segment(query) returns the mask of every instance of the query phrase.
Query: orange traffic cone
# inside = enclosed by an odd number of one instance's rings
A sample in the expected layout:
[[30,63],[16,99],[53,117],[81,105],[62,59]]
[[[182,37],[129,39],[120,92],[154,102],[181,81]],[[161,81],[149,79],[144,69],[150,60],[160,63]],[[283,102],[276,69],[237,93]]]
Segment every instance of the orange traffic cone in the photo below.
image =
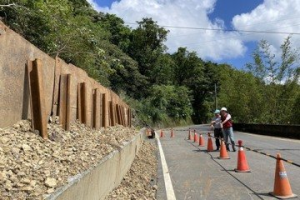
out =
[[188,140],[192,140],[192,137],[190,128],[189,127]]
[[174,136],[174,132],[172,128],[171,131],[171,136],[169,137],[173,138]]
[[196,136],[198,136],[195,130],[194,131],[194,142],[197,142],[198,141],[198,137]]
[[251,172],[250,170],[247,162],[245,153],[242,146],[242,140],[239,140],[238,143],[239,146],[238,155],[237,168],[234,170],[237,172]]
[[203,147],[204,145],[205,147],[205,142],[202,136],[202,134],[199,134],[199,146]]
[[270,193],[271,195],[281,199],[293,198],[297,196],[298,195],[293,194],[291,188],[284,165],[283,166],[283,162],[279,153],[277,155],[276,169],[275,172],[274,191]]
[[163,136],[164,138],[164,134],[162,130],[161,131],[160,137],[162,138]]
[[225,144],[223,140],[221,140],[221,144],[220,153],[219,159],[228,159],[231,157],[228,156],[228,152],[227,152]]
[[208,140],[207,151],[209,152],[213,151],[213,144],[212,139],[210,133],[208,133]]

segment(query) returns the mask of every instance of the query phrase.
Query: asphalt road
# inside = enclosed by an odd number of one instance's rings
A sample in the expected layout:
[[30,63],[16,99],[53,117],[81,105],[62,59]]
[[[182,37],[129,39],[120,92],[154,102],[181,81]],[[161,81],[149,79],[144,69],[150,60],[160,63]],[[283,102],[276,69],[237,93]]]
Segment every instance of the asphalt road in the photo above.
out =
[[[175,138],[170,138],[170,130],[164,130],[165,137],[160,139],[167,163],[176,198],[180,200],[189,199],[209,199],[213,200],[220,199],[277,199],[268,195],[268,193],[273,191],[276,159],[251,151],[245,150],[247,160],[252,173],[236,173],[234,170],[237,164],[237,152],[229,152],[230,160],[218,160],[219,152],[215,151],[210,153],[206,152],[206,147],[200,147],[192,141],[187,140],[188,132],[188,127],[174,129],[175,134]],[[235,141],[243,140],[245,146],[260,151],[274,155],[281,153],[282,157],[296,163],[300,164],[300,140],[285,139],[266,136],[262,136],[239,132],[235,132]],[[300,195],[300,167],[284,162],[293,193]],[[158,187],[157,199],[166,199],[164,183],[161,171],[159,166]],[[195,129],[197,133],[202,133],[207,144],[207,133],[210,127],[203,125],[189,127]]]

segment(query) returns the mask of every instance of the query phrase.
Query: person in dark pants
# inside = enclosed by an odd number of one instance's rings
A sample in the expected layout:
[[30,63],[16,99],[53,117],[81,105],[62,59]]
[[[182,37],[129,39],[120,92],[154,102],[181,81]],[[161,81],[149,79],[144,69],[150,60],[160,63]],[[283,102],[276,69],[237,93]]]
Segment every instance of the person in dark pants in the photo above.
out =
[[215,142],[216,144],[217,149],[216,150],[218,151],[220,147],[220,140],[218,139],[223,138],[223,135],[221,127],[221,121],[220,110],[216,109],[218,110],[215,110],[214,115],[215,113],[215,117],[212,119],[211,123],[211,127],[214,131]]

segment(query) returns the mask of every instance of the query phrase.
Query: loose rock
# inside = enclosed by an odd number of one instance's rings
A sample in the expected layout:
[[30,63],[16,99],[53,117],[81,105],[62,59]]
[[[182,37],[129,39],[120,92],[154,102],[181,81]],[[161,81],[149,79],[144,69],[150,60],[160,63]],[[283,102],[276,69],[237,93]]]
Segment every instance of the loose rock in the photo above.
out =
[[155,182],[157,174],[157,160],[155,154],[157,150],[156,145],[148,142],[144,142],[135,159],[129,171],[125,176],[121,184],[106,197],[106,200],[118,200],[129,199],[133,200],[142,199],[152,200],[155,199],[157,187],[153,182]]
[[64,131],[58,123],[59,119],[57,117],[47,126],[49,135],[52,136],[52,140],[46,140],[39,136],[38,132],[31,130],[31,126],[30,121],[26,120],[21,121],[9,128],[4,128],[0,129],[0,199],[41,199],[55,191],[58,188],[68,183],[68,179],[70,179],[76,175],[80,174],[92,167],[97,165],[101,159],[106,155],[122,146],[124,141],[131,140],[138,132],[133,128],[128,128],[121,126],[110,127],[105,130],[95,130],[77,122],[72,123],[70,127],[70,131]]
[[48,187],[54,187],[58,184],[57,183],[56,179],[52,178],[47,178],[45,182],[45,185]]

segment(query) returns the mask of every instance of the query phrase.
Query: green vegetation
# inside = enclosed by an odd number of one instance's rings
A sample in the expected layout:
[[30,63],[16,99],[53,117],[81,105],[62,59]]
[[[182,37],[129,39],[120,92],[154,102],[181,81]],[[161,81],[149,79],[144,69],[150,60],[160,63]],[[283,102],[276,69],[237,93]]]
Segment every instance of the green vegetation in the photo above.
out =
[[114,15],[95,12],[85,0],[0,0],[0,18],[8,25],[38,47],[53,57],[57,56],[87,71],[89,75],[105,86],[110,88],[123,97],[135,110],[140,121],[148,124],[167,125],[193,123],[203,123],[209,121],[215,108],[214,96],[215,84],[217,85],[218,105],[227,107],[236,122],[255,123],[273,123],[277,124],[300,123],[300,92],[299,79],[300,69],[297,65],[298,53],[291,48],[289,36],[281,46],[282,54],[280,59],[271,54],[270,46],[266,41],[262,41],[253,53],[253,63],[247,64],[247,70],[237,70],[227,64],[220,64],[204,61],[197,56],[196,52],[191,52],[184,48],[180,48],[173,54],[167,53],[165,43],[169,31],[159,26],[152,19],[146,18],[139,22],[137,28],[132,29],[125,25],[123,20]]

